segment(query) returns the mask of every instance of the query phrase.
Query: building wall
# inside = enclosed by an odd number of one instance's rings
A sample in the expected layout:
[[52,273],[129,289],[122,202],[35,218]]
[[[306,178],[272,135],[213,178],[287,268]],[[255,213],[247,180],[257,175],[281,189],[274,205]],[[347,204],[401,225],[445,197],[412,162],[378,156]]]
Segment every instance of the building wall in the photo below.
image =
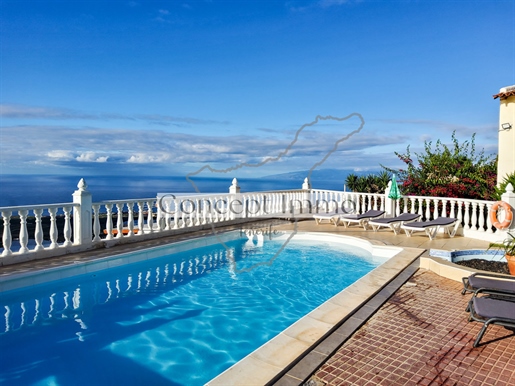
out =
[[[501,96],[500,103],[499,128],[498,165],[498,183],[501,183],[506,176],[507,175],[515,172],[515,95],[504,98],[504,100]],[[510,123],[512,127],[508,130],[502,130],[502,123]]]

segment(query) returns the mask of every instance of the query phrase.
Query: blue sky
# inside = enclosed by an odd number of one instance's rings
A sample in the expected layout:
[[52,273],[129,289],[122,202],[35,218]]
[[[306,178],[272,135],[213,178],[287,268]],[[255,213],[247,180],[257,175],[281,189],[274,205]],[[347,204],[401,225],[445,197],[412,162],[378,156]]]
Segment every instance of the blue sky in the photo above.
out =
[[[357,112],[365,119],[363,129],[341,144],[319,168],[378,170],[380,164],[400,166],[393,151],[421,150],[424,139],[450,141],[453,129],[461,141],[476,133],[476,146],[496,154],[499,102],[491,97],[502,87],[515,84],[515,1],[370,1],[364,0],[240,1],[48,1],[0,0],[0,174],[50,173],[83,176],[95,174],[184,175],[207,165],[221,170],[243,162],[257,164],[269,157],[275,157],[291,143],[300,127],[320,116],[344,117]],[[261,168],[242,168],[232,172],[231,177],[267,175],[308,169],[324,158],[335,142],[360,126],[355,116],[343,121],[327,121],[305,128],[286,156]]]

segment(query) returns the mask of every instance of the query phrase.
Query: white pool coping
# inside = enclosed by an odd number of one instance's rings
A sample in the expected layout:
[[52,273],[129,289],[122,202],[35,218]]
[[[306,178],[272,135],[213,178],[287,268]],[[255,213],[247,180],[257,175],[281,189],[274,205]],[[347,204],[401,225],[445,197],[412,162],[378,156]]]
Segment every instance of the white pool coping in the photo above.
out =
[[300,236],[312,237],[316,240],[339,242],[353,245],[371,251],[374,256],[385,258],[385,262],[300,319],[275,337],[254,351],[206,384],[210,386],[251,385],[265,385],[282,372],[294,361],[327,335],[344,319],[350,315],[425,251],[424,249],[388,246],[374,244],[361,238],[315,232],[301,232]]

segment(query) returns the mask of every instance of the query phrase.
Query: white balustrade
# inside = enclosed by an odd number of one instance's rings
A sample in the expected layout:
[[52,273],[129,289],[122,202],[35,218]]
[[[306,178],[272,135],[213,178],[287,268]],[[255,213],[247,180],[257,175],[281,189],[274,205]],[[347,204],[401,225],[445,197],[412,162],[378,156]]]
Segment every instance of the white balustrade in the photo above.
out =
[[[291,218],[309,217],[314,213],[332,212],[351,213],[363,213],[369,210],[384,210],[388,198],[383,194],[348,192],[320,189],[305,189],[241,193],[235,179],[229,193],[176,195],[166,194],[156,198],[125,200],[112,200],[93,203],[85,181],[81,180],[73,195],[74,203],[10,207],[0,208],[3,226],[1,258],[5,258],[4,265],[15,261],[16,256],[33,254],[38,257],[47,257],[74,250],[84,250],[105,242],[111,245],[127,240],[160,237],[161,233],[169,234],[181,230],[202,228],[208,225],[219,226],[232,222],[246,221],[269,218]],[[492,236],[496,232],[488,215],[493,202],[477,200],[444,197],[404,196],[395,203],[393,216],[408,212],[421,214],[421,220],[430,220],[440,217],[457,217],[462,223],[464,232],[483,233]]]
[[[41,253],[42,251],[54,249],[64,249],[72,246],[71,221],[71,211],[79,204],[69,203],[64,204],[37,205],[29,206],[18,206],[1,208],[0,211],[3,221],[2,248],[1,257],[34,253]],[[48,228],[47,243],[44,239],[43,222],[47,222],[50,221]],[[61,228],[58,230],[58,222]]]

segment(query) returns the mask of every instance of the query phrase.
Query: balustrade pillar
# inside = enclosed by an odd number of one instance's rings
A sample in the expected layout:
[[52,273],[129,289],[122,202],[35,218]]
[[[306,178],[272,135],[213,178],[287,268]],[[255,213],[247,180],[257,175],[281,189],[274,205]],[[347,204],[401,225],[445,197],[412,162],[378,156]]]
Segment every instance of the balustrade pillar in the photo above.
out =
[[20,229],[19,238],[20,248],[19,253],[26,253],[30,251],[27,247],[28,239],[27,225],[26,221],[28,212],[28,210],[20,210],[18,212],[20,220]]
[[147,209],[148,213],[147,218],[147,224],[149,229],[149,233],[153,233],[154,231],[153,226],[154,222],[153,217],[153,208],[154,204],[153,201],[148,201],[147,204]]
[[38,209],[34,209],[35,221],[35,232],[34,237],[36,244],[35,251],[43,250],[44,249],[43,244],[43,240],[42,219],[42,214],[43,210],[44,209],[40,208]]
[[128,215],[127,227],[128,229],[128,235],[129,237],[133,235],[134,233],[134,204],[132,201],[131,203],[127,203]]
[[63,234],[65,240],[63,244],[63,246],[67,247],[72,245],[71,238],[70,214],[72,207],[68,206],[63,207],[63,208],[65,219]]
[[107,235],[106,236],[106,240],[110,240],[113,239],[113,229],[112,214],[112,210],[113,204],[105,204],[106,212],[106,231]]
[[123,210],[124,204],[116,204],[117,212],[117,225],[116,230],[117,228],[117,233],[116,238],[121,238],[123,235]]
[[50,232],[49,230],[50,236],[51,244],[49,248],[54,249],[58,248],[57,238],[58,234],[56,220],[56,216],[57,208],[53,207],[48,209],[50,216],[51,223],[50,224]]
[[95,204],[94,206],[93,204],[94,218],[94,226],[93,224],[94,237],[93,242],[97,242],[101,240],[100,235],[100,204]]
[[78,189],[72,194],[73,198],[73,203],[80,205],[74,206],[73,213],[73,243],[76,245],[89,245],[92,241],[92,195],[87,189],[87,185],[84,179],[81,179],[77,186]]

